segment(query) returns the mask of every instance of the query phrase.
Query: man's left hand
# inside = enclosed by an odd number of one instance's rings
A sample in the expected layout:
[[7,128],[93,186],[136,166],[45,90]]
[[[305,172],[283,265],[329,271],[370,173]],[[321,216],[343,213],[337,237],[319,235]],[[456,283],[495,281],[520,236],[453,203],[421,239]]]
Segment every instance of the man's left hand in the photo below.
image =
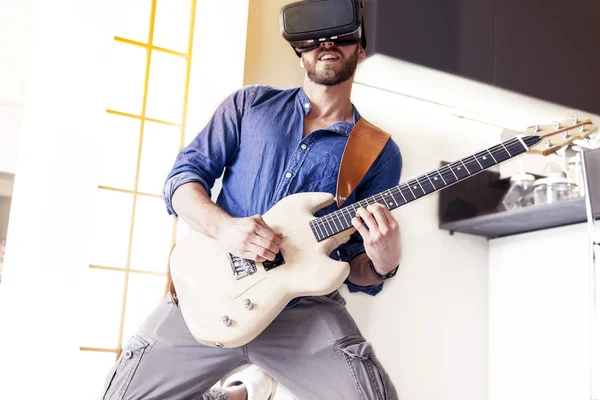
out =
[[[380,275],[385,275],[394,270],[399,263],[400,259],[400,238],[399,225],[387,207],[382,204],[377,203],[368,206],[367,208],[360,207],[357,211],[357,216],[352,219],[352,223],[363,238],[366,253],[372,262],[375,269]],[[361,217],[364,223],[360,221],[357,217]]]

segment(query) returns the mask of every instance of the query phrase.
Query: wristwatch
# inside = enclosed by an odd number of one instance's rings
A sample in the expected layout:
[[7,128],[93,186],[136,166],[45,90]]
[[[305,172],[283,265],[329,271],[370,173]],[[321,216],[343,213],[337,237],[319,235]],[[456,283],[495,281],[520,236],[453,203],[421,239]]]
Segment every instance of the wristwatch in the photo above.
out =
[[397,266],[391,271],[388,274],[384,275],[379,274],[375,269],[373,264],[371,260],[369,258],[369,267],[373,275],[376,277],[380,280],[386,280],[396,275],[397,271],[398,271],[399,265]]

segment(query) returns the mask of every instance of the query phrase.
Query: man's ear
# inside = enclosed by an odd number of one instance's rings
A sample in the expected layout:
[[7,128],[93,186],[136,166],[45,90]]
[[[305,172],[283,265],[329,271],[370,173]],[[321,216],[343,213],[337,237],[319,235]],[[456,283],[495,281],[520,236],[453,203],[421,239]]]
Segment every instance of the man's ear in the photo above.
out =
[[358,45],[359,49],[358,60],[359,62],[363,61],[366,57],[366,52],[364,48],[360,45]]

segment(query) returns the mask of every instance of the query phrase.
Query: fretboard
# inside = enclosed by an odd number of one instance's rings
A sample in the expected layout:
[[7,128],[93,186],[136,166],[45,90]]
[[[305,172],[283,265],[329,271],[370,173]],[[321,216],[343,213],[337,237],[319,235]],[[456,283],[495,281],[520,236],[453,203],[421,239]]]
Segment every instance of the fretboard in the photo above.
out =
[[470,177],[489,168],[528,151],[528,148],[540,142],[541,136],[527,136],[520,139],[514,138],[502,143],[459,160],[400,184],[390,189],[342,208],[323,216],[310,221],[310,227],[317,241],[321,241],[353,227],[351,220],[356,216],[356,212],[359,207],[366,207],[371,204],[380,203],[385,205],[391,210],[395,209]]

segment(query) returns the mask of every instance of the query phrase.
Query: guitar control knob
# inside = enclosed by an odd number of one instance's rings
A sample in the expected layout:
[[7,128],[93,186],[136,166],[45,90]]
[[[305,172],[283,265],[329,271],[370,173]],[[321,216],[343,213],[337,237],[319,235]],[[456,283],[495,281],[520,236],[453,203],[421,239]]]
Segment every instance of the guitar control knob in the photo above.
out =
[[245,309],[250,310],[253,308],[253,304],[250,299],[246,299],[243,301],[243,305]]
[[228,326],[230,326],[232,322],[229,316],[226,315],[221,318],[221,320],[222,324],[227,327]]

